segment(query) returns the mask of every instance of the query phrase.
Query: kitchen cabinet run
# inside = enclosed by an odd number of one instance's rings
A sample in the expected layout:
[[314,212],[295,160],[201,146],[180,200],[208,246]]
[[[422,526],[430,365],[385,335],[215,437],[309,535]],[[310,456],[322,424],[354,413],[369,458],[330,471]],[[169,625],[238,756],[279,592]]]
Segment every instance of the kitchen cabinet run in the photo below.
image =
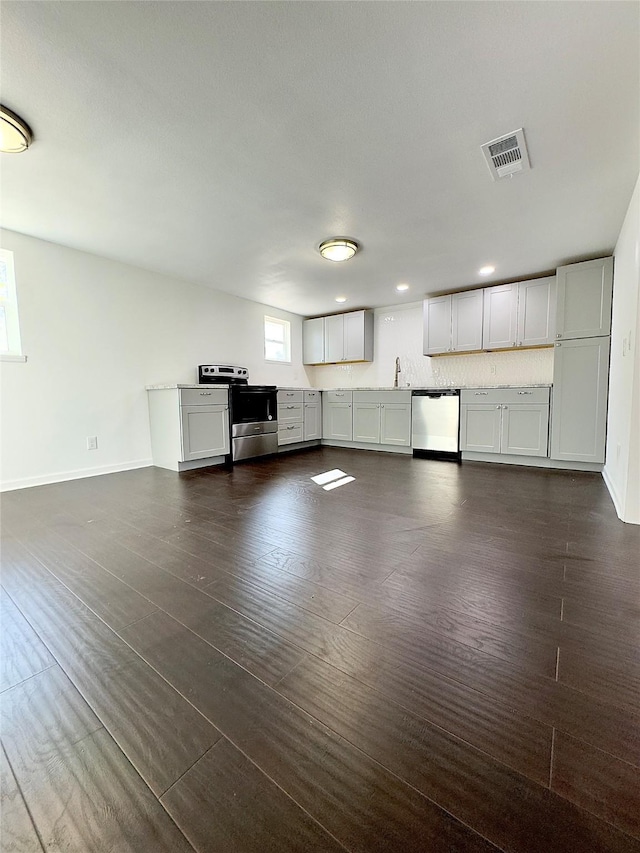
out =
[[303,359],[305,364],[316,364],[373,361],[373,312],[369,310],[361,310],[303,321]]
[[460,447],[462,451],[541,457],[548,457],[549,411],[549,388],[515,388],[511,389],[478,389],[461,391]]
[[157,389],[148,391],[151,435],[152,456],[154,465],[176,471],[220,463],[230,452],[228,389],[201,387],[188,389],[182,388]]
[[482,349],[492,350],[549,345],[553,343],[555,330],[555,315],[556,276],[489,287],[483,290],[483,326]]
[[425,300],[423,306],[423,318],[424,346],[423,351],[425,355],[436,355],[446,353],[476,351],[482,349],[483,313],[483,290],[473,290],[433,298]]
[[323,429],[322,438],[329,442],[334,441],[360,443],[375,445],[380,449],[393,446],[410,448],[411,442],[411,392],[402,390],[396,391],[332,391],[323,393]]

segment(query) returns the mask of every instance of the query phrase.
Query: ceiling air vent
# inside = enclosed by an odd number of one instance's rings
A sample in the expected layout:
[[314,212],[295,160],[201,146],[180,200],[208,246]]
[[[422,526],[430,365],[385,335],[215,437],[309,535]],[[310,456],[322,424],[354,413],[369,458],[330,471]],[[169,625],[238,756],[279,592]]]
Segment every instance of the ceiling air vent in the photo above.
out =
[[492,176],[493,180],[509,177],[516,173],[529,170],[530,164],[524,136],[524,132],[521,128],[517,130],[486,143],[481,146]]

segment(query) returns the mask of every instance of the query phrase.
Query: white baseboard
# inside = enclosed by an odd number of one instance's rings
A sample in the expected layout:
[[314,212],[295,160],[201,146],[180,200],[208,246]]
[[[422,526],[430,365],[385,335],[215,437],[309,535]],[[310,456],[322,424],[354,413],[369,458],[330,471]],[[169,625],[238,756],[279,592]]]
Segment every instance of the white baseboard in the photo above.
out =
[[132,470],[152,466],[152,458],[110,465],[87,469],[81,469],[38,476],[9,481],[0,483],[0,492],[4,492],[67,481]]
[[623,521],[623,516],[624,514],[622,505],[613,482],[605,466],[602,472],[602,476],[611,498],[618,516]]

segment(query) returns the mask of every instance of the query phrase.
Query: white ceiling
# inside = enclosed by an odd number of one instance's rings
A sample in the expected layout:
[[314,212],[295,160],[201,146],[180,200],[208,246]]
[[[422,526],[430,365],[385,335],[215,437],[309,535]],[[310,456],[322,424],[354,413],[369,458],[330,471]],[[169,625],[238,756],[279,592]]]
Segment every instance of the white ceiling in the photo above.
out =
[[[36,141],[24,155],[1,155],[2,224],[14,230],[193,281],[305,315],[415,301],[426,294],[477,285],[480,265],[495,264],[494,282],[550,271],[561,263],[611,252],[639,171],[639,5],[634,2],[242,2],[16,2],[0,3],[2,101],[31,124]],[[479,145],[524,126],[533,170],[510,179],[492,182]],[[361,241],[362,252],[345,265],[326,262],[316,251],[320,240],[342,234]],[[404,281],[411,289],[401,297],[393,288]],[[333,299],[341,293],[349,298],[342,309]]]

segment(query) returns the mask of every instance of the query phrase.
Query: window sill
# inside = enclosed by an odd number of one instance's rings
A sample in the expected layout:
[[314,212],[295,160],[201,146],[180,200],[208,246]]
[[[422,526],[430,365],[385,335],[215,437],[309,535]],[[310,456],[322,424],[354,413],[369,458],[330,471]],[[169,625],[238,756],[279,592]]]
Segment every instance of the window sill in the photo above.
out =
[[22,355],[5,353],[0,355],[0,362],[12,362],[27,363],[27,355]]
[[292,361],[290,359],[288,360],[270,359],[264,358],[265,363],[276,364],[292,364]]

